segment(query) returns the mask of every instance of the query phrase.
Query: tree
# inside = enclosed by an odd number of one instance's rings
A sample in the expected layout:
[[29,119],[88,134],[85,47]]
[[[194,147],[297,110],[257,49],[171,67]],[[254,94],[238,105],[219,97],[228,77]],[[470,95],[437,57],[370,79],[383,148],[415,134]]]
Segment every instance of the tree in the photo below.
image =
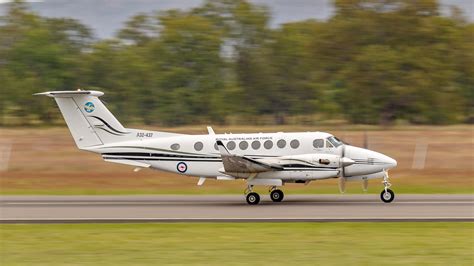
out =
[[49,19],[41,17],[27,9],[26,4],[21,1],[14,1],[8,5],[6,15],[1,18],[0,35],[0,61],[2,65],[0,72],[5,79],[4,87],[6,95],[3,100],[2,109],[3,114],[9,113],[19,118],[23,124],[28,124],[31,116],[35,116],[44,122],[51,123],[56,114],[48,104],[41,100],[31,101],[31,95],[41,90],[62,89],[69,89],[78,83],[76,74],[78,71],[76,63],[83,50],[91,39],[90,30],[73,19]]
[[167,123],[172,124],[195,123],[199,121],[195,114],[199,114],[203,117],[211,117],[221,103],[215,101],[224,85],[220,68],[223,64],[220,54],[222,39],[222,32],[214,27],[209,20],[203,17],[177,11],[171,11],[161,14],[159,18],[162,26],[160,33],[160,38],[157,44],[160,54],[157,64],[157,72],[160,77],[158,84],[159,91],[158,95],[160,103],[158,107],[160,118]]

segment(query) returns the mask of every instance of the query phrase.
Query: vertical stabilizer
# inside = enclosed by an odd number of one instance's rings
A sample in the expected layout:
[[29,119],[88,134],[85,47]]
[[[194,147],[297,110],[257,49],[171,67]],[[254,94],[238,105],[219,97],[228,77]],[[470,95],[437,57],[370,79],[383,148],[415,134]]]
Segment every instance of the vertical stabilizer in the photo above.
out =
[[55,99],[73,137],[75,142],[80,149],[123,140],[131,135],[112,114],[98,98],[104,94],[98,91],[53,91],[35,94],[36,95],[44,95]]

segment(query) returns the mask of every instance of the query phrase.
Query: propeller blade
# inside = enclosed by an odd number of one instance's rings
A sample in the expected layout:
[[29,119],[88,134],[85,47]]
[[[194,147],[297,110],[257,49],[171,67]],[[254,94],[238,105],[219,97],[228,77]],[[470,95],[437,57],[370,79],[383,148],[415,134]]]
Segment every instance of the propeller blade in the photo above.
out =
[[363,179],[363,191],[366,192],[367,192],[368,188],[368,179]]
[[341,176],[339,179],[339,189],[340,193],[345,193],[346,185],[345,187],[346,178]]
[[[345,178],[345,168],[343,165],[341,168],[341,176],[339,178],[339,189],[340,193],[345,193],[345,187],[346,189],[345,183],[346,179]],[[341,151],[341,158],[344,158],[345,156],[345,146],[347,145],[343,145]]]
[[[345,150],[346,146],[344,143],[341,150],[341,158],[345,158]],[[345,169],[344,165],[342,165],[341,170],[341,177],[345,177]]]
[[369,144],[368,141],[368,136],[367,131],[364,131],[364,141],[363,145],[364,149],[368,149]]
[[412,169],[424,170],[425,166],[428,148],[428,143],[426,143],[426,141],[423,143],[418,143],[417,141],[414,152],[413,157]]

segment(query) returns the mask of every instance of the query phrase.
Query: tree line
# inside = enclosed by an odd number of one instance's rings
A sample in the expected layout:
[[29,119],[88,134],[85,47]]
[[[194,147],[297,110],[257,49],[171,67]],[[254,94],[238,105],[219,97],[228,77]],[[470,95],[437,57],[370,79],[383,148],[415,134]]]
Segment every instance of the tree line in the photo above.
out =
[[175,125],[209,123],[281,124],[294,122],[315,123],[327,121],[345,121],[349,123],[382,124],[406,123],[433,124],[472,123],[474,102],[474,24],[466,20],[459,9],[451,8],[449,14],[441,14],[440,5],[434,0],[415,1],[407,0],[335,0],[333,16],[326,21],[308,20],[286,23],[272,28],[269,23],[271,16],[268,8],[242,0],[206,0],[201,6],[188,10],[140,13],[130,17],[112,39],[96,39],[91,28],[74,19],[43,17],[31,10],[26,2],[17,0],[8,4],[7,11],[0,19],[0,125],[56,124],[60,121],[56,106],[46,99],[33,98],[32,93],[48,90],[92,89],[105,91],[104,101],[122,122],[152,125]]

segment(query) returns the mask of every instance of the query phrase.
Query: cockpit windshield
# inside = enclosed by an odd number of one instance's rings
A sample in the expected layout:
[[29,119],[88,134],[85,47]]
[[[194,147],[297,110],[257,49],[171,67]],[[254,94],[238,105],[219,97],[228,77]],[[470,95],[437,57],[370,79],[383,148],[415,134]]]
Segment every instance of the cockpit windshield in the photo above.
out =
[[329,137],[327,139],[333,146],[337,148],[338,147],[343,144],[342,141],[341,141],[337,138],[333,136]]

